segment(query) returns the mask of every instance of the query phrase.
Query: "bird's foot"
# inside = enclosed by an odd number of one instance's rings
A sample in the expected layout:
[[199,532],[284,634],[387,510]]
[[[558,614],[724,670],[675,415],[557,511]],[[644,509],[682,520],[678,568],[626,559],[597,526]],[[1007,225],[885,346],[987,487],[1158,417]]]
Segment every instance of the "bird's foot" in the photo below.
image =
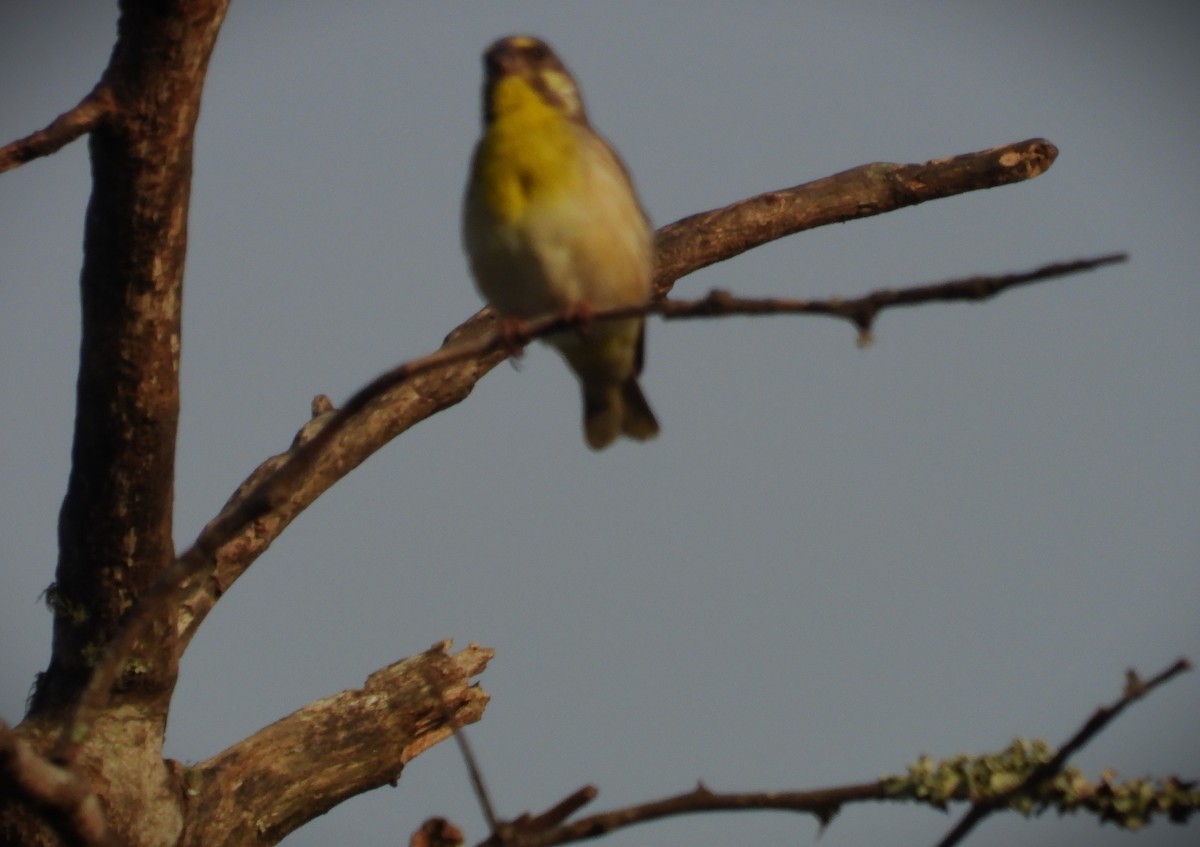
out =
[[499,345],[512,359],[518,359],[523,355],[525,347],[530,339],[525,322],[519,318],[511,317],[497,317],[496,334]]
[[572,322],[576,327],[577,332],[584,337],[590,335],[594,326],[594,316],[597,310],[591,303],[584,301],[579,301],[564,309],[564,318]]

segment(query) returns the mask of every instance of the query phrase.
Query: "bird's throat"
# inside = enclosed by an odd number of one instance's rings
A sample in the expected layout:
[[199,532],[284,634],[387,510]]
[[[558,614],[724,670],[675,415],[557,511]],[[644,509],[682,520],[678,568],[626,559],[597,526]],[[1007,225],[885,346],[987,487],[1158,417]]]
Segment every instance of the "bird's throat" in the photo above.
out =
[[476,166],[480,171],[478,184],[488,187],[483,200],[495,215],[505,221],[515,221],[525,214],[531,202],[553,201],[558,194],[570,191],[579,177],[577,168],[578,140],[576,129],[568,118],[544,100],[536,90],[520,77],[512,76],[500,80],[492,87],[492,119],[480,144]]

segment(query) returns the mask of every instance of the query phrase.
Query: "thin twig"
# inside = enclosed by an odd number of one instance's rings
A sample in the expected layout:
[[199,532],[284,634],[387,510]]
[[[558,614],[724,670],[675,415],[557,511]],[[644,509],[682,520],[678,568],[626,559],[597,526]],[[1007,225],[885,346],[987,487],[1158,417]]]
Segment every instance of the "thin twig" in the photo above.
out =
[[598,311],[583,317],[576,315],[555,315],[512,324],[504,334],[493,332],[475,341],[447,347],[429,355],[405,362],[377,377],[353,395],[328,425],[305,446],[314,452],[338,434],[342,422],[400,383],[445,366],[509,348],[514,353],[533,340],[595,322],[658,314],[668,321],[717,317],[803,314],[828,315],[852,322],[862,336],[868,336],[879,313],[889,308],[941,301],[982,301],[1010,288],[1074,274],[1127,260],[1126,253],[1116,253],[1049,264],[1029,271],[995,276],[974,276],[903,289],[882,289],[857,298],[835,298],[811,300],[780,298],[742,298],[717,290],[703,298],[691,300],[662,300],[641,305]]
[[1192,668],[1188,659],[1181,658],[1149,680],[1143,681],[1132,670],[1127,673],[1127,681],[1122,696],[1109,705],[1100,707],[1060,749],[1054,757],[1036,768],[1022,781],[1010,790],[975,802],[961,820],[938,843],[938,847],[952,847],[958,843],[985,818],[1006,805],[1015,797],[1033,790],[1059,773],[1070,758],[1130,705],[1174,677]]
[[[808,791],[729,793],[715,793],[702,784],[691,791],[659,800],[589,816],[567,824],[547,826],[543,823],[554,819],[548,812],[534,817],[528,814],[509,824],[502,824],[495,834],[482,843],[479,847],[548,847],[601,837],[616,830],[669,817],[701,813],[760,810],[788,811],[811,814],[823,825],[847,802],[889,799],[882,781]],[[594,788],[586,786],[566,799],[586,802],[597,796]],[[565,800],[553,808],[565,805]]]
[[470,745],[464,728],[455,727],[451,724],[454,737],[458,745],[468,771],[471,783],[490,831],[494,832],[499,821],[476,758]]
[[103,80],[74,107],[61,115],[44,128],[0,148],[0,173],[13,169],[34,159],[52,154],[93,129],[114,110],[114,101],[108,84]]
[[[710,812],[777,810],[813,814],[824,827],[836,815],[843,805],[854,802],[912,799],[911,791],[897,791],[893,778],[884,778],[878,781],[809,791],[734,793],[715,793],[702,784],[691,791],[656,801],[601,813],[559,825],[569,814],[555,812],[561,808],[575,809],[594,798],[597,790],[587,785],[542,815],[524,814],[512,822],[502,822],[479,847],[551,847],[600,837],[619,829],[669,817]],[[976,801],[965,821],[972,820],[952,841],[948,838],[943,844],[953,844],[983,817],[1056,776],[1074,754],[1133,702],[1192,666],[1185,658],[1145,682],[1130,671],[1124,695],[1112,705],[1099,709],[1057,753],[1053,758],[1038,766],[1012,790],[992,794],[987,801]],[[924,795],[924,801],[940,808],[944,801]]]

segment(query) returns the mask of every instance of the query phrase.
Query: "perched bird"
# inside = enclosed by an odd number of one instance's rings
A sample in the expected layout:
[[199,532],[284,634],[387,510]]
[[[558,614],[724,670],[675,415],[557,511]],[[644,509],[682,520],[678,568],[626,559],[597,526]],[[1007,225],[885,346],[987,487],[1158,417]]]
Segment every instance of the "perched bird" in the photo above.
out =
[[[650,298],[653,261],[652,230],[620,158],[590,126],[576,82],[549,46],[532,36],[512,36],[495,41],[484,54],[483,132],[474,153],[463,209],[463,242],[478,290],[503,319],[522,319],[551,314],[576,314],[644,303]],[[582,383],[584,436],[591,449],[603,449],[621,435],[645,441],[660,429],[637,381],[644,362],[644,317],[600,322],[548,337]]]

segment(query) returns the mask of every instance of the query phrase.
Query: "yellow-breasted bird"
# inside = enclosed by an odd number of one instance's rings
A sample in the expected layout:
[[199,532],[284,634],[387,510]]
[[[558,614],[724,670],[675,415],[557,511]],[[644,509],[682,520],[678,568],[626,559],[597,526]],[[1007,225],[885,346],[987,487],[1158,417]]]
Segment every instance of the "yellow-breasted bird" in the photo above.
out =
[[[550,314],[576,314],[648,302],[651,291],[653,240],[650,224],[638,201],[626,169],[613,149],[590,127],[576,82],[548,45],[532,36],[512,36],[495,41],[484,54],[483,134],[476,147],[466,191],[463,215],[464,245],[478,290],[503,319],[521,319]],[[560,332],[547,339],[561,353],[582,383],[585,438],[590,447],[601,450],[622,434],[641,441],[655,436],[660,429],[637,381],[644,359],[644,317],[625,320],[599,321],[579,331]]]

